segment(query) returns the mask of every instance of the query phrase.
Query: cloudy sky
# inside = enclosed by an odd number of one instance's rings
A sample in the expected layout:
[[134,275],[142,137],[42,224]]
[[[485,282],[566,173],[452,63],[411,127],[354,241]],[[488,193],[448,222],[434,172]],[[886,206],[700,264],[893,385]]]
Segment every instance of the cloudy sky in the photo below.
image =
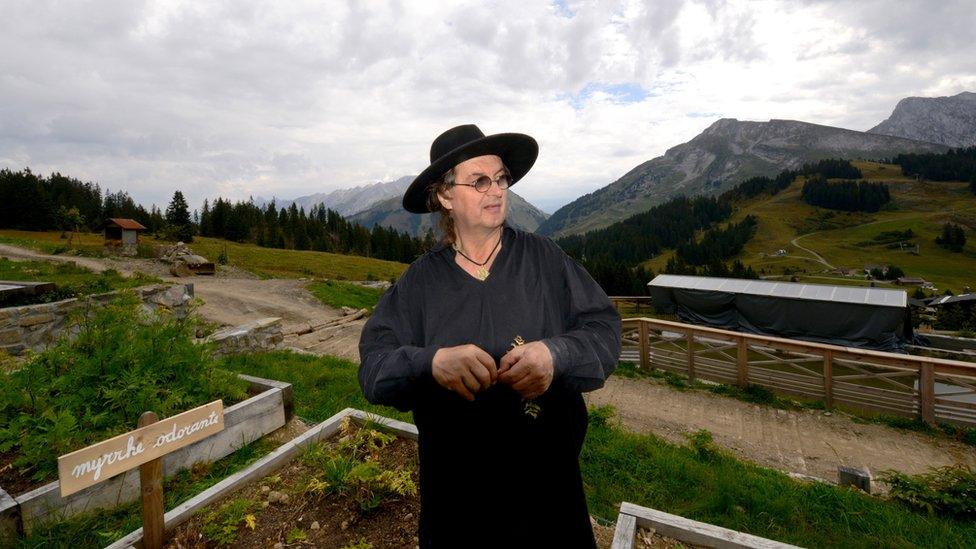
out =
[[789,118],[865,131],[885,118],[902,97],[951,95],[976,88],[976,12],[972,1],[767,2],[714,0],[425,2],[389,1],[80,1],[4,0],[0,26],[0,167],[62,173],[130,193],[139,203],[165,206],[174,190],[181,189],[194,207],[206,198],[293,197],[396,178],[425,168],[431,139],[454,124],[476,123],[487,133],[522,131],[538,139],[542,151],[536,167],[514,190],[548,211],[613,181],[636,165],[694,137],[719,117],[758,120]]

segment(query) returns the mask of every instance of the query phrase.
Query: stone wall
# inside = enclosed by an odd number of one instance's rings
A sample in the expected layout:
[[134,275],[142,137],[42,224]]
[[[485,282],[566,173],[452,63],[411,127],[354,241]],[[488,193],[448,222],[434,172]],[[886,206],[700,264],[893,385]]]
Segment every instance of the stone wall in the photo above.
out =
[[246,352],[274,350],[283,341],[282,322],[280,318],[270,317],[256,320],[239,326],[220,329],[208,337],[207,341],[215,344],[215,354],[219,355]]
[[[118,292],[111,292],[100,294],[50,303],[6,308],[0,308],[0,352],[16,356],[24,354],[28,350],[39,352],[51,345],[60,337],[68,325],[69,317],[77,312],[108,302],[117,296]],[[187,305],[193,295],[192,284],[182,285],[157,284],[137,288],[133,290],[139,297],[148,311],[155,311],[162,307],[175,312],[177,316],[182,317],[187,313]]]

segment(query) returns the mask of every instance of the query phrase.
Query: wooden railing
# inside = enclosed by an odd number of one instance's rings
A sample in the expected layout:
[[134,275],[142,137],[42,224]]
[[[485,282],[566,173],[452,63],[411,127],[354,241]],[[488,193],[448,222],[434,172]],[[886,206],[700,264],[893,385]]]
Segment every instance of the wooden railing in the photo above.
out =
[[701,379],[744,387],[753,383],[779,392],[822,401],[828,409],[838,405],[886,414],[920,418],[927,423],[945,422],[969,426],[976,425],[976,365],[966,362],[883,352],[782,338],[742,333],[651,318],[632,318],[623,320],[623,348],[620,360],[631,361],[643,369],[659,369],[685,376],[690,380]]

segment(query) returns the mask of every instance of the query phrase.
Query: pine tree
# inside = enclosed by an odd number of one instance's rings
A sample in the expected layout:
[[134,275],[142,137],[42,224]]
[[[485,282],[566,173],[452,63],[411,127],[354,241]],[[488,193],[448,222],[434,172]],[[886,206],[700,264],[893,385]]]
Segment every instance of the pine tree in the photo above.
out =
[[188,205],[182,193],[177,190],[167,208],[165,216],[171,236],[179,240],[187,243],[192,242],[194,231],[194,227],[191,220]]

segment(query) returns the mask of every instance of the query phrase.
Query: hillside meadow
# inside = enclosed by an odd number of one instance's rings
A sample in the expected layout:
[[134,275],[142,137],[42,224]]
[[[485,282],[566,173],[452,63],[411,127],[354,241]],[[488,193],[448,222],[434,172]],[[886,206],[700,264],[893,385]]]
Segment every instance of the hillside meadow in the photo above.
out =
[[[793,245],[794,238],[799,245],[816,252],[835,268],[852,268],[860,271],[864,265],[885,263],[900,266],[908,276],[920,277],[935,284],[940,293],[947,288],[958,294],[969,286],[976,286],[976,199],[967,187],[968,183],[920,181],[903,175],[899,166],[864,161],[852,163],[861,170],[866,180],[887,183],[893,201],[877,213],[833,211],[805,204],[800,197],[804,179],[799,178],[789,187],[772,197],[765,195],[739,203],[729,222],[738,222],[750,214],[756,216],[759,222],[756,234],[745,246],[738,259],[764,276],[796,273],[799,280],[812,283],[867,285],[863,277],[845,277],[822,272],[828,269],[808,252]],[[962,253],[953,253],[936,245],[935,240],[947,221],[968,227],[969,239]],[[919,254],[887,246],[892,243],[875,240],[881,233],[911,229],[915,236],[909,242],[919,244]],[[660,273],[673,252],[669,251],[643,264]],[[787,256],[772,256],[779,249],[786,250]]]
[[[222,251],[226,251],[228,265],[268,278],[314,278],[344,280],[389,280],[398,278],[406,268],[406,264],[358,256],[321,252],[264,248],[250,244],[243,244],[214,238],[196,237],[189,247],[199,254],[216,263]],[[30,248],[41,252],[55,254],[68,252],[66,239],[62,239],[58,231],[41,232],[6,230],[0,230],[0,242]],[[83,256],[102,256],[103,235],[99,233],[80,233],[74,237],[73,248]],[[143,235],[140,239],[140,255],[151,255],[152,246],[167,246],[174,243]]]

